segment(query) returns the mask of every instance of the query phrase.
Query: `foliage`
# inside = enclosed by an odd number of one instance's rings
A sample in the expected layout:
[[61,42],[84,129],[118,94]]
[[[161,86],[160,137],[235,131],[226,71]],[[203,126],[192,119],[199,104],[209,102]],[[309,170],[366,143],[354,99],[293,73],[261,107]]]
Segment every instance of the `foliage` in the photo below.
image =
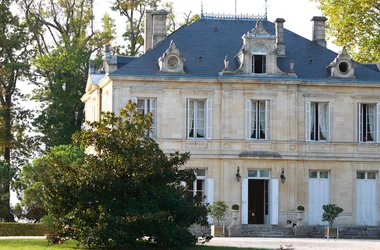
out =
[[297,207],[298,212],[299,211],[304,211],[305,210],[304,206],[300,205]]
[[46,227],[45,226],[41,224],[27,223],[5,222],[1,223],[0,224],[0,236],[42,236],[48,232]]
[[70,145],[61,145],[50,149],[47,153],[46,156],[35,159],[32,163],[28,163],[24,165],[17,181],[15,181],[14,186],[22,203],[17,206],[16,215],[19,219],[33,220],[35,222],[39,222],[43,216],[47,215],[47,212],[45,208],[43,194],[43,187],[42,183],[45,178],[49,178],[48,171],[54,171],[54,166],[50,164],[53,160],[53,159],[58,157],[63,161],[69,164],[74,168],[83,163],[84,151],[78,147]]
[[[207,210],[200,197],[194,197],[181,185],[181,181],[188,180],[195,181],[193,170],[183,170],[182,167],[189,158],[189,153],[183,153],[175,152],[169,156],[165,155],[154,140],[148,137],[152,122],[152,114],[144,115],[136,111],[136,105],[130,101],[125,108],[121,110],[119,118],[112,113],[103,114],[100,122],[88,123],[88,129],[74,135],[75,142],[87,149],[83,164],[74,166],[58,156],[50,159],[50,167],[46,170],[48,178],[43,179],[44,198],[48,212],[56,218],[59,228],[59,236],[77,240],[89,247],[111,247],[134,246],[137,240],[153,242],[166,249],[182,247],[196,242],[196,238],[189,233],[187,228],[194,223],[206,224]],[[142,237],[151,236],[149,240]]]
[[224,221],[226,216],[227,209],[228,207],[224,201],[217,201],[212,204],[208,206],[208,214],[213,218],[217,220],[218,220],[218,226],[220,223],[220,221]]
[[330,35],[336,38],[334,43],[341,46],[348,46],[349,51],[355,60],[364,63],[371,63],[380,62],[380,2],[377,0],[314,0],[320,3],[321,12],[328,17],[328,31]]
[[10,196],[9,187],[12,180],[16,173],[14,168],[11,168],[10,164],[0,160],[0,221],[7,221],[9,220],[10,208]]
[[165,2],[163,3],[163,7],[168,13],[167,18],[168,22],[167,25],[167,29],[169,32],[173,32],[177,30],[179,28],[190,24],[201,18],[198,14],[191,15],[192,11],[189,11],[189,13],[182,13],[183,15],[183,19],[182,21],[178,21],[174,12],[173,3],[171,2]]
[[323,208],[324,212],[322,216],[322,221],[326,221],[329,223],[330,227],[332,227],[335,219],[339,216],[339,214],[343,212],[343,208],[340,207],[334,204],[329,204],[327,205],[323,205]]
[[239,205],[237,204],[233,204],[231,208],[233,210],[239,210]]
[[103,19],[103,31],[94,29],[93,0],[62,0],[58,1],[42,0],[23,0],[19,1],[29,26],[33,33],[33,38],[39,53],[33,62],[35,69],[35,74],[40,77],[34,82],[38,87],[34,92],[33,98],[42,104],[41,112],[33,124],[42,135],[41,140],[48,148],[59,145],[72,143],[72,136],[76,131],[80,131],[84,120],[84,104],[80,99],[85,92],[85,87],[88,75],[88,67],[90,56],[104,45],[114,38],[114,20],[107,14]]
[[[16,106],[23,97],[19,90],[20,79],[29,77],[29,60],[33,55],[33,49],[29,46],[31,37],[26,25],[17,15],[13,13],[15,0],[5,0],[0,2],[0,99],[0,150],[1,154],[0,159],[8,163],[10,168],[17,169],[18,164],[31,153],[31,145],[27,135],[27,127],[24,118],[26,118],[28,112]],[[14,221],[9,202],[10,183],[3,183],[2,192],[0,196],[2,210],[0,216],[7,221]]]

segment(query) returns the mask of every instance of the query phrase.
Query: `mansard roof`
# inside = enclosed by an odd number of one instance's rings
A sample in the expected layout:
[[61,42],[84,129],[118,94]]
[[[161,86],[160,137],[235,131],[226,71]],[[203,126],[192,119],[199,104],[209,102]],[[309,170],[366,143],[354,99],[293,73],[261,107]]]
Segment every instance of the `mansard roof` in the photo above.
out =
[[[249,19],[225,19],[221,18],[209,19],[203,18],[187,26],[183,27],[173,33],[147,53],[123,66],[110,75],[145,76],[168,77],[168,74],[163,75],[159,73],[159,68],[157,62],[160,57],[169,46],[170,42],[173,40],[186,60],[185,65],[185,70],[186,74],[175,77],[207,77],[211,78],[228,77],[244,77],[261,78],[266,76],[259,76],[255,75],[249,76],[245,75],[219,76],[219,72],[224,68],[224,59],[227,54],[229,61],[229,70],[236,70],[239,66],[235,56],[242,46],[242,36],[254,28],[256,25],[257,20]],[[330,73],[327,67],[337,56],[336,53],[291,31],[285,29],[284,38],[286,49],[286,57],[278,57],[277,63],[279,68],[285,72],[289,72],[290,68],[289,64],[292,59],[294,60],[294,69],[299,79],[307,80],[334,81],[330,78]],[[372,66],[356,63],[355,71],[356,79],[343,81],[364,81],[370,83],[380,81],[380,72],[375,70]],[[263,26],[270,34],[275,35],[275,24],[269,21],[263,20],[262,22]]]

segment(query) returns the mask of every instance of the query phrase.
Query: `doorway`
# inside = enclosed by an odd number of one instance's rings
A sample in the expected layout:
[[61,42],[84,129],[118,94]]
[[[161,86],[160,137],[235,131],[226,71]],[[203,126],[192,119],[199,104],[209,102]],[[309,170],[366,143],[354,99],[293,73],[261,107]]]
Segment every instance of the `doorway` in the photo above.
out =
[[248,224],[269,224],[269,197],[268,186],[269,180],[249,179],[248,184]]

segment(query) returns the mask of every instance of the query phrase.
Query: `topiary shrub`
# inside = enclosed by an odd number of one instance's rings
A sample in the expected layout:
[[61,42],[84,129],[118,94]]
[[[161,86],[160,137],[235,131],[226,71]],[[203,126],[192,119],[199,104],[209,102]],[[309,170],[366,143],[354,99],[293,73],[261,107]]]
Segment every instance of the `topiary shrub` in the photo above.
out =
[[323,205],[323,208],[324,212],[322,216],[322,221],[326,221],[329,223],[330,227],[332,227],[335,219],[339,216],[339,214],[343,212],[343,208],[340,207],[334,204],[329,204],[327,205]]
[[48,233],[48,230],[44,225],[35,223],[27,223],[7,222],[2,222],[4,223],[0,223],[0,236],[43,236]]
[[227,209],[228,207],[224,201],[217,201],[210,205],[209,205],[208,209],[208,213],[210,216],[218,221],[218,225],[221,223],[219,222],[225,220]]
[[305,210],[304,206],[300,205],[297,207],[298,212],[299,211],[304,211]]
[[233,210],[239,210],[239,205],[237,204],[233,204],[231,208]]

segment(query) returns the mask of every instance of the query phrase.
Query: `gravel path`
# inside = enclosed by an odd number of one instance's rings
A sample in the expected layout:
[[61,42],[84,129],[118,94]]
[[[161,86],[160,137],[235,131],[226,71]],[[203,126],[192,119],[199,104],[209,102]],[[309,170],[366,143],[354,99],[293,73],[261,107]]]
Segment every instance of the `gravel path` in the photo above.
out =
[[293,250],[326,250],[330,249],[337,250],[355,250],[359,249],[372,250],[380,250],[380,240],[369,240],[347,239],[333,239],[327,240],[327,239],[293,238],[214,238],[209,242],[204,245],[217,246],[246,247],[259,248],[275,249],[279,249],[281,244],[286,250],[286,246],[292,245]]

